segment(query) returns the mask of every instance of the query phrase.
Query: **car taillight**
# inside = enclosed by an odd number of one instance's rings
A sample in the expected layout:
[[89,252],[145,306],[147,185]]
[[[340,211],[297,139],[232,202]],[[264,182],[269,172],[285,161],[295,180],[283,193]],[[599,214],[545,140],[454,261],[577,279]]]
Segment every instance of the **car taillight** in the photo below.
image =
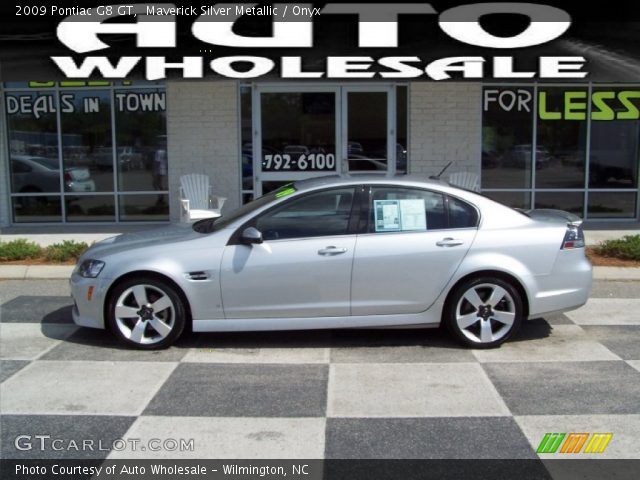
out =
[[585,244],[584,234],[581,226],[572,225],[568,225],[562,244],[561,249],[566,249],[583,248]]

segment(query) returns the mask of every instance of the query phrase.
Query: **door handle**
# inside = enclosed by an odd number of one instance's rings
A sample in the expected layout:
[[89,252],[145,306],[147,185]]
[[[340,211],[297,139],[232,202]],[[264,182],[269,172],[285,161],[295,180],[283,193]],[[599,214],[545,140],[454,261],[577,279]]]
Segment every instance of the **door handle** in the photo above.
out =
[[328,256],[342,254],[347,252],[347,248],[343,248],[334,246],[328,246],[324,248],[319,250],[318,249],[318,254]]
[[462,245],[464,242],[463,240],[451,238],[452,237],[448,237],[436,242],[436,246],[443,247],[450,247]]

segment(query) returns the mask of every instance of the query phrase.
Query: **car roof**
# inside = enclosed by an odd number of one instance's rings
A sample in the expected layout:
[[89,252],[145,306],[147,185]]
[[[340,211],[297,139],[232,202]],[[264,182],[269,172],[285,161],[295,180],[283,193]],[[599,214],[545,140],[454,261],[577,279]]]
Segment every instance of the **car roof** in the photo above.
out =
[[310,190],[329,186],[333,186],[361,184],[378,184],[410,186],[425,188],[450,189],[461,190],[451,186],[443,180],[428,179],[422,176],[416,175],[402,175],[390,176],[384,173],[377,174],[373,173],[365,173],[361,174],[333,175],[312,178],[294,182],[296,190],[301,191]]

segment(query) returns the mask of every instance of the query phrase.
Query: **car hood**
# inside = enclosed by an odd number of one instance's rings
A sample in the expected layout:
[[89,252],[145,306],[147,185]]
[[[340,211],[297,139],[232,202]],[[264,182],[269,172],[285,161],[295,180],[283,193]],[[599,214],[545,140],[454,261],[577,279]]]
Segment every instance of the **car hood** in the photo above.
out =
[[134,248],[140,249],[170,244],[189,240],[202,237],[204,235],[194,231],[191,224],[187,224],[181,223],[155,229],[145,230],[114,236],[98,242],[91,246],[84,254],[82,258],[99,258],[116,253]]

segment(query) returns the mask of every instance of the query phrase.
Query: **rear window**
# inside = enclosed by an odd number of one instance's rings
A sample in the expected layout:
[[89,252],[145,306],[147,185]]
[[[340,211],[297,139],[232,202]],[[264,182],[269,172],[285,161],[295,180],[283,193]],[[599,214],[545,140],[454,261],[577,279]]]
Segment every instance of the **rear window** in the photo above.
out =
[[475,228],[478,223],[478,214],[476,209],[469,204],[454,197],[449,197],[449,228]]
[[376,186],[372,188],[372,202],[370,206],[369,233],[376,233],[435,230],[446,228],[446,213],[443,194],[436,192],[414,188],[398,187]]

